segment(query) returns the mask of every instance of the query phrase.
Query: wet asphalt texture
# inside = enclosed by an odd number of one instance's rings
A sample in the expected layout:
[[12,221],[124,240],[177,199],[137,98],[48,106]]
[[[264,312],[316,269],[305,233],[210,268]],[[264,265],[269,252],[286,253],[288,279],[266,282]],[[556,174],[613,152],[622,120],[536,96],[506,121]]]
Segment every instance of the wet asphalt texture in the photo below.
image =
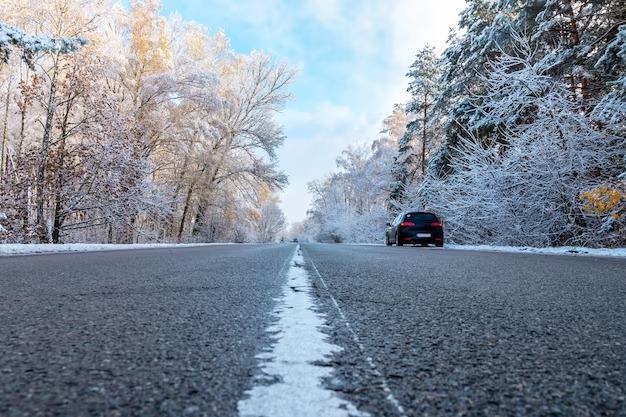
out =
[[[327,314],[331,326],[330,339],[345,349],[333,357],[334,373],[324,384],[374,416],[397,416],[403,414],[386,397],[381,388],[383,378],[407,416],[626,416],[626,260],[622,259],[464,251],[434,248],[304,244],[303,254],[315,286],[319,309]],[[354,334],[350,332],[330,297],[336,300]],[[317,276],[312,264],[318,269],[328,289]],[[365,357],[371,357],[375,370],[366,362]]]
[[237,402],[250,386],[258,365],[254,356],[272,342],[265,330],[272,320],[270,315],[285,279],[283,268],[297,245],[238,245],[4,257],[0,258],[0,417],[137,416],[237,416]]

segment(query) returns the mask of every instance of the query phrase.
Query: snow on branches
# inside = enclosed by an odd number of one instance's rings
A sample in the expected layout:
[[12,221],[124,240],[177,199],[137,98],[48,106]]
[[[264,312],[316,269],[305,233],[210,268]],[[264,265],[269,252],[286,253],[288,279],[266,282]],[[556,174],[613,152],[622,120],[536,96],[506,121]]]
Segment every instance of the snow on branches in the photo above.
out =
[[[275,115],[282,110],[296,72],[288,64],[259,51],[244,56],[235,53],[223,33],[210,34],[206,28],[176,16],[163,18],[158,0],[133,0],[127,9],[104,2],[52,2],[21,0],[17,11],[11,2],[0,30],[0,133],[0,210],[7,215],[0,231],[0,241],[60,243],[74,241],[130,243],[141,241],[276,241],[285,220],[277,203],[261,203],[254,197],[265,187],[272,196],[287,183],[287,176],[277,168],[276,150],[286,139]],[[22,51],[23,60],[9,59],[16,50]],[[87,47],[84,38],[66,34],[80,34],[91,41]],[[30,29],[50,36],[27,34]],[[27,24],[24,31],[10,25]]]
[[[453,149],[455,156],[450,163],[452,174],[443,179],[431,174],[422,188],[430,197],[430,204],[444,215],[455,239],[459,242],[541,246],[561,244],[592,244],[604,239],[590,223],[595,220],[586,215],[603,198],[594,198],[602,189],[584,194],[585,210],[580,203],[581,190],[592,189],[607,179],[617,176],[624,167],[617,167],[614,161],[622,159],[626,145],[626,140],[607,131],[598,130],[579,102],[571,99],[571,91],[565,83],[548,75],[552,61],[535,57],[529,45],[521,37],[517,55],[503,54],[492,65],[491,71],[485,80],[488,90],[475,106],[468,132]],[[486,125],[499,127],[490,137],[477,137],[470,133]]]
[[19,48],[22,52],[22,57],[27,64],[32,64],[32,56],[37,53],[42,51],[51,52],[67,53],[76,51],[79,46],[87,45],[88,41],[82,37],[74,38],[67,38],[63,37],[55,38],[43,35],[32,35],[12,26],[0,23],[0,60],[7,64],[15,47]]

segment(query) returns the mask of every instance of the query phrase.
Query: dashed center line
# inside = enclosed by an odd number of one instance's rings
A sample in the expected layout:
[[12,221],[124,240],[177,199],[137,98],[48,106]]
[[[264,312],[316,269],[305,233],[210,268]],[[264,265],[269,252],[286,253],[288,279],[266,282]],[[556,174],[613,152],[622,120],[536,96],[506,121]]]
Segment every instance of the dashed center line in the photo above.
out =
[[378,368],[371,357],[366,354],[365,348],[360,339],[354,330],[335,298],[331,293],[325,281],[319,272],[313,261],[311,259],[311,265],[313,268],[340,315],[345,324],[346,327],[363,356],[364,356],[372,371],[381,381],[381,385],[386,395],[386,399],[391,403],[401,417],[408,417],[403,407],[393,394],[386,379],[382,373]]

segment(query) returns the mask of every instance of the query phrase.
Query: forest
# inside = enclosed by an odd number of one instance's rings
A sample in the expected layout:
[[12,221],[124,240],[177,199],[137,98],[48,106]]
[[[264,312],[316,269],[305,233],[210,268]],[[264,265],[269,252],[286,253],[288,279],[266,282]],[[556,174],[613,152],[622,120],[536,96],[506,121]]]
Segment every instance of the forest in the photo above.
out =
[[278,194],[287,183],[287,176],[277,168],[276,150],[284,141],[283,129],[274,119],[289,98],[296,71],[290,65],[262,52],[236,54],[224,33],[210,33],[206,28],[177,16],[163,17],[159,0],[131,0],[128,9],[110,0],[64,0],[60,1],[4,0],[0,5],[0,242],[29,243],[97,242],[108,243],[165,242],[272,242],[284,230],[285,218],[278,204]]
[[409,101],[395,105],[391,115],[383,121],[380,137],[370,145],[350,146],[337,159],[337,171],[308,184],[313,201],[307,220],[294,226],[294,234],[328,242],[382,242],[386,225],[399,211],[428,210],[438,214],[444,221],[447,243],[546,247],[568,245],[598,247],[626,246],[626,2],[614,0],[490,0],[469,0],[459,19],[459,29],[450,33],[446,48],[440,56],[430,45],[419,51],[407,73]]
[[235,53],[227,36],[176,16],[163,17],[159,0],[131,0],[127,9],[112,0],[4,0],[0,8],[0,242],[23,243],[101,242],[106,243],[164,242],[274,242],[286,236],[329,242],[382,242],[387,222],[402,210],[429,210],[443,218],[447,242],[462,244],[617,247],[626,245],[626,4],[616,0],[468,0],[442,54],[429,45],[416,52],[414,63],[407,70],[409,101],[395,105],[383,122],[379,137],[371,143],[350,146],[337,156],[337,170],[308,184],[312,202],[305,220],[292,225],[288,236],[278,198],[289,178],[277,166],[276,152],[286,138],[276,118],[284,108],[297,75],[294,67],[263,52]]

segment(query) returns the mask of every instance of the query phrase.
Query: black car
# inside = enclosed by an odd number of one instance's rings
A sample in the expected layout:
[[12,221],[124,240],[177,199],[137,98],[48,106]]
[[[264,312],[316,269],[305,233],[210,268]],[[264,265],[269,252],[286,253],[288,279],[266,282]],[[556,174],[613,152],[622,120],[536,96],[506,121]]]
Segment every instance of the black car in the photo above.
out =
[[389,227],[386,232],[386,245],[390,246],[394,243],[398,246],[405,244],[421,244],[423,247],[429,244],[433,244],[437,247],[443,247],[444,241],[443,224],[435,214],[427,212],[409,212],[407,213],[400,213],[392,222],[387,224]]

